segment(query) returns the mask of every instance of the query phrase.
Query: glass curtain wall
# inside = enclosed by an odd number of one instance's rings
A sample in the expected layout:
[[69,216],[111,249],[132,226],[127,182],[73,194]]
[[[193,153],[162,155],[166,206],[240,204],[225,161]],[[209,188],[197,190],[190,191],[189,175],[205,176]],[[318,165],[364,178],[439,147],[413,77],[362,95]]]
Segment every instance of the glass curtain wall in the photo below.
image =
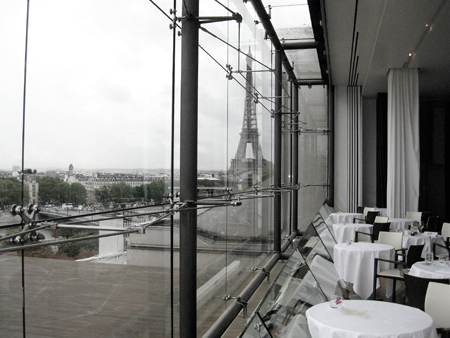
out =
[[[272,168],[273,121],[271,114],[273,107],[273,78],[271,44],[264,37],[265,32],[251,6],[240,1],[217,2],[205,1],[200,4],[200,17],[223,17],[238,13],[242,18],[242,23],[235,20],[204,24],[200,28],[199,99],[199,171],[207,172],[212,169],[221,170],[218,183],[213,195],[217,198],[238,200],[243,204],[237,207],[206,208],[198,212],[198,226],[200,231],[211,238],[207,248],[198,241],[198,266],[197,283],[202,296],[197,305],[198,317],[198,335],[203,335],[264,265],[272,249],[273,233],[273,218],[271,210],[273,195],[271,185],[273,181]],[[201,196],[207,204],[207,196]]]
[[[7,337],[66,337],[70,336],[121,337],[168,337],[173,332],[171,316],[176,313],[176,294],[171,307],[171,297],[178,284],[176,256],[171,270],[170,217],[157,221],[170,207],[164,196],[171,189],[172,65],[172,34],[170,13],[171,3],[163,1],[164,14],[149,1],[130,0],[86,1],[44,0],[28,1],[0,1],[0,40],[2,45],[0,91],[2,130],[0,137],[1,198],[0,233],[0,294],[3,300],[0,306],[0,335]],[[126,235],[98,237],[118,232],[132,232]],[[9,212],[13,205],[20,206],[14,216]],[[12,251],[18,246],[28,247],[22,251]],[[32,207],[37,204],[41,207],[38,214]],[[28,227],[34,231],[17,234]],[[32,247],[36,242],[45,246]],[[21,225],[21,215],[27,217]],[[178,232],[174,230],[174,243]]]
[[[291,110],[292,115],[284,116],[284,145],[290,144],[292,137],[286,136],[298,132],[299,164],[298,181],[299,185],[298,226],[299,230],[305,230],[326,198],[328,190],[327,164],[328,148],[327,144],[329,131],[327,119],[327,85],[308,85],[299,85],[298,96],[298,113],[299,125],[294,124],[293,118],[297,112]],[[281,0],[267,8],[271,15],[271,21],[281,42],[285,44],[310,42],[315,41],[311,20],[308,2],[304,0]],[[298,81],[307,82],[321,79],[321,72],[316,48],[301,49],[285,49],[286,55],[290,62]],[[284,156],[285,171],[283,181],[287,186],[292,174],[288,165],[289,153]],[[291,101],[283,98],[284,105]],[[285,112],[289,112],[288,107],[284,106]],[[294,89],[285,93],[292,93]]]
[[[0,1],[0,42],[3,50],[0,65],[0,104],[2,123],[0,169],[0,303],[0,332],[7,337],[60,337],[75,336],[116,337],[179,337],[179,228],[179,135],[179,83],[180,47],[181,3],[175,8],[173,1],[105,0],[72,2],[64,0]],[[300,129],[293,124],[292,98],[294,87],[285,74],[283,79],[275,79],[273,46],[251,4],[237,0],[223,1],[205,0],[200,3],[200,17],[231,17],[235,19],[202,23],[199,33],[199,68],[197,286],[198,337],[205,333],[265,264],[273,250],[273,196],[282,193],[281,236],[290,235],[292,219],[292,133],[299,132],[299,225],[306,228],[326,198],[327,162],[326,87],[300,88],[299,94]],[[273,187],[275,83],[282,81],[282,187]],[[284,6],[270,9],[276,24],[291,16]],[[307,72],[308,57],[297,61],[296,71]]]

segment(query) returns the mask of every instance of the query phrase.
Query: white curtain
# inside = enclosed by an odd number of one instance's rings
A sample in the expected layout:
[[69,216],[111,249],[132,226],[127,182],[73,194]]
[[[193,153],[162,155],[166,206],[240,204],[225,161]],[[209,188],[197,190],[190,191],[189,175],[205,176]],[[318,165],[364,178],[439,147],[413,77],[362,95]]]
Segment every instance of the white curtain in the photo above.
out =
[[387,206],[389,218],[400,218],[405,217],[407,211],[418,211],[420,169],[419,126],[419,86],[418,69],[411,69],[390,69],[388,75],[388,162],[387,185]]

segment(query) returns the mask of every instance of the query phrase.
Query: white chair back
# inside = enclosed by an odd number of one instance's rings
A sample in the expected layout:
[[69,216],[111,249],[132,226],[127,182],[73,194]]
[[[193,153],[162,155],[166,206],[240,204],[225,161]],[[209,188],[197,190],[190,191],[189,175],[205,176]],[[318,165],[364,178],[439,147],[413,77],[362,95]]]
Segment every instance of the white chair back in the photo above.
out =
[[388,217],[380,216],[376,216],[375,221],[373,222],[378,223],[387,223],[388,221]]
[[371,211],[375,211],[375,207],[366,207],[365,206],[363,214],[365,218],[366,217],[368,212]]
[[444,240],[445,241],[447,237],[450,237],[450,223],[443,223],[442,230],[441,229],[441,234]]
[[406,218],[408,219],[412,219],[418,222],[421,222],[422,216],[422,212],[418,212],[408,211],[406,213]]
[[392,232],[380,231],[378,241],[379,244],[385,244],[393,246],[395,250],[399,250],[402,249],[402,245],[403,233],[401,232]]
[[446,328],[450,327],[450,284],[445,284],[433,282],[430,282],[427,289],[424,308],[426,313],[427,313],[432,317],[436,327],[441,328]]

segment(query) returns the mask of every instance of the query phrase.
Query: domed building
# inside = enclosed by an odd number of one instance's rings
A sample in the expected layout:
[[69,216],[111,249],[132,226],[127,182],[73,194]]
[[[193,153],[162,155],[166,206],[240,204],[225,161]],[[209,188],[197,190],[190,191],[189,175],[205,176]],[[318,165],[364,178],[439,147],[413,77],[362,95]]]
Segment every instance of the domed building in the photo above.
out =
[[74,168],[72,164],[69,165],[69,170],[66,179],[66,183],[67,181],[70,185],[71,184],[75,182],[76,182],[76,178],[74,172]]

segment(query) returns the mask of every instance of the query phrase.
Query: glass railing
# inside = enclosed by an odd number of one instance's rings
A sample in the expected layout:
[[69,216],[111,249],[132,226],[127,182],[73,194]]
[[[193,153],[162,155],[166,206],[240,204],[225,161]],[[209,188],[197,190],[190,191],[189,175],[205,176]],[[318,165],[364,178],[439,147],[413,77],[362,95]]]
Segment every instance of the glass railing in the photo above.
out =
[[293,253],[258,307],[253,314],[247,326],[240,336],[244,338],[267,336],[272,337],[310,337],[305,313],[311,306],[345,296],[342,291],[346,285],[341,281],[332,261],[332,247],[324,244],[332,243],[333,239],[319,212],[299,240],[297,247]]

